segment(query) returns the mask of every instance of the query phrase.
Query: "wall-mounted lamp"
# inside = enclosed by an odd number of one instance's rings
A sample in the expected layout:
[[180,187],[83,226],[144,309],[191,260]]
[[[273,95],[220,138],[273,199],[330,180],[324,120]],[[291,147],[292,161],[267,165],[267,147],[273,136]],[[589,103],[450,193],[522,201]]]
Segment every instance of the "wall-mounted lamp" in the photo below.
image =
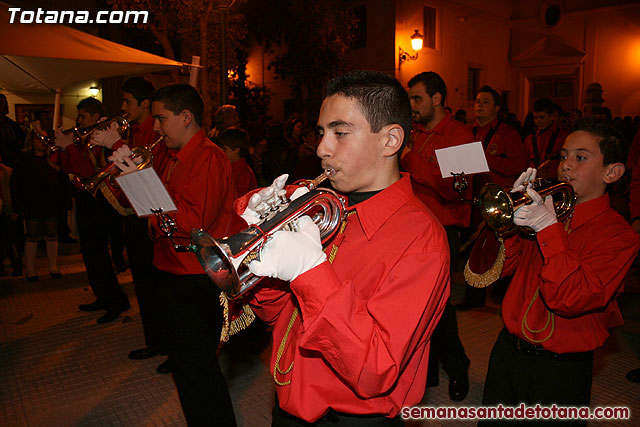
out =
[[95,86],[93,86],[89,88],[89,91],[90,95],[94,97],[98,95],[100,91],[99,87]]
[[412,49],[416,52],[415,55],[411,55],[399,46],[399,68],[403,62],[411,60],[416,60],[418,57],[418,52],[422,49],[424,37],[423,35],[419,33],[417,28],[414,33],[411,37],[411,41]]

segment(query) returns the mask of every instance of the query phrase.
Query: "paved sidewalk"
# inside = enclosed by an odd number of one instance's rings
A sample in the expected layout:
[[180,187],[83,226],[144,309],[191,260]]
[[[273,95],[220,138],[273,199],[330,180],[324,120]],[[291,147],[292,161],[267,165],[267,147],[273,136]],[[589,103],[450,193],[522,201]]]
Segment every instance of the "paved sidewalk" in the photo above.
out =
[[[186,425],[171,376],[157,374],[154,369],[164,358],[158,357],[142,361],[131,361],[126,357],[129,351],[143,346],[143,338],[138,309],[129,271],[119,274],[118,278],[133,305],[131,309],[113,323],[98,325],[95,321],[101,313],[84,313],[77,310],[78,304],[94,301],[76,243],[61,245],[60,262],[63,278],[55,281],[49,277],[43,252],[39,254],[37,271],[41,281],[29,283],[23,278],[0,277],[0,426],[125,426]],[[274,386],[267,365],[270,348],[269,335],[259,329],[234,339],[221,350],[220,359],[228,380],[239,426],[260,427],[270,425]],[[640,288],[634,279],[629,292],[621,301],[626,321],[624,326],[616,329],[604,348],[596,353],[592,406],[629,406],[634,414],[640,414],[640,386],[623,378],[627,371],[640,366]],[[483,382],[490,350],[502,325],[497,304],[490,302],[486,308],[457,313],[461,337],[471,361],[470,375],[471,389],[466,400],[455,404],[448,399],[446,374],[441,372],[440,386],[429,389],[422,404],[433,406],[480,406]],[[433,422],[428,425],[475,425],[475,422]],[[591,425],[630,425],[636,422],[598,422]],[[455,284],[454,298],[462,293],[462,286]],[[425,423],[406,423],[413,426]]]

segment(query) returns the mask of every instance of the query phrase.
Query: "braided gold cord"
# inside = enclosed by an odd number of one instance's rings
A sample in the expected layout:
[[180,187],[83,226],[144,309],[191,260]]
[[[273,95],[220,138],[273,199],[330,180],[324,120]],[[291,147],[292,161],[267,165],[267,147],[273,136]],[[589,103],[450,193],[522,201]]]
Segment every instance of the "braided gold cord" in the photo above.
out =
[[[529,327],[527,319],[530,310],[534,302],[539,296],[539,287],[535,293],[524,314],[522,322],[522,331],[524,336],[530,341],[534,343],[541,343],[546,341],[551,338],[555,328],[555,321],[554,314],[547,310],[547,319],[545,324],[542,328],[538,330],[534,330]],[[527,333],[527,331],[534,334],[539,333],[545,330],[549,325],[551,322],[551,328],[549,334],[544,338],[539,340],[531,337]]]

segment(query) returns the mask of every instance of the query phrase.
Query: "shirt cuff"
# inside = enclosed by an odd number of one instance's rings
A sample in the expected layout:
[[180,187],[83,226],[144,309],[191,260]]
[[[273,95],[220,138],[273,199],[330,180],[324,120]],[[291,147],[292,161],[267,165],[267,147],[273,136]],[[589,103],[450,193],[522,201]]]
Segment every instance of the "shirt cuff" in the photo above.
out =
[[568,247],[568,234],[564,229],[563,224],[558,222],[546,227],[537,233],[537,240],[542,253],[545,260],[561,252],[565,251]]
[[291,282],[291,289],[299,302],[302,315],[303,320],[311,319],[317,316],[323,308],[328,297],[339,289],[340,283],[330,263],[327,260],[319,265],[300,275]]

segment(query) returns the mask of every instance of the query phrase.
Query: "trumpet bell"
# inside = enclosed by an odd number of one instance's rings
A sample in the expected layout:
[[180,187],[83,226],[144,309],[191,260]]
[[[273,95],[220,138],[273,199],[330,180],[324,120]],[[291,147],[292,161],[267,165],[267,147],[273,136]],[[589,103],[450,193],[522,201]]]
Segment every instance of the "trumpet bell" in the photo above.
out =
[[509,231],[513,228],[513,215],[515,211],[512,200],[507,192],[496,184],[485,184],[482,188],[478,196],[477,201],[481,214],[487,225],[490,228],[500,235]]

